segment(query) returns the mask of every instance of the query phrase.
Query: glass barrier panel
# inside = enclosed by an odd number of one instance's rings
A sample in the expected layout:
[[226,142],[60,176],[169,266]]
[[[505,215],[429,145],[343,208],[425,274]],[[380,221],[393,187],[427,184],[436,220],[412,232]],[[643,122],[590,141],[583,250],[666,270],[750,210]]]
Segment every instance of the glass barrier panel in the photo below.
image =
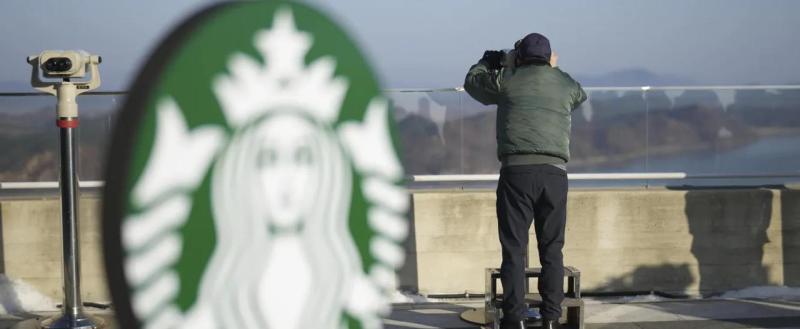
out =
[[[800,98],[796,90],[739,90],[724,89],[720,90],[649,91],[647,95],[650,117],[648,122],[649,146],[648,172],[684,172],[690,175],[717,174],[746,174],[798,172],[800,164]],[[742,184],[753,185],[753,179],[698,181],[681,181],[680,184],[712,184],[719,185]],[[785,180],[785,179],[759,181],[766,184]]]
[[[56,181],[59,175],[59,132],[56,126],[55,97],[47,95],[35,96],[0,96],[0,148],[3,152],[0,162],[0,182],[23,182]],[[78,172],[80,180],[102,180],[107,145],[113,125],[113,119],[117,108],[124,98],[123,96],[85,95],[79,97],[80,115],[80,124],[77,135],[79,145]]]
[[573,173],[645,172],[647,155],[646,128],[647,115],[644,96],[640,90],[621,91],[609,90],[587,90],[588,99],[577,109],[572,114],[572,130],[570,150],[572,156],[567,168]]
[[[799,173],[800,166],[800,89],[653,89],[645,91],[630,89],[587,88],[589,99],[573,112],[569,170],[573,173],[637,173],[682,172],[692,175],[702,175]],[[408,175],[497,174],[500,166],[496,153],[496,106],[484,106],[462,91],[401,92],[388,92],[399,137],[400,156]],[[3,152],[0,162],[0,182],[54,181],[58,179],[58,130],[55,125],[55,97],[47,95],[23,96],[0,95],[0,148]],[[80,150],[79,173],[81,180],[102,180],[108,144],[118,109],[126,96],[121,95],[85,95],[79,97],[81,121],[78,133]],[[787,178],[739,178],[735,179],[660,181],[573,181],[576,186],[663,185],[777,185],[799,180]]]
[[4,155],[0,158],[0,182],[20,182],[55,181],[58,177],[58,132],[55,122],[56,118],[55,107],[56,99],[52,96],[8,96],[0,98],[0,147]]
[[80,98],[80,125],[79,134],[80,155],[79,172],[81,180],[103,180],[107,152],[119,107],[124,103],[124,96],[108,95],[91,95]]
[[462,174],[462,168],[459,160],[462,156],[461,142],[463,135],[461,129],[459,94],[451,91],[441,92],[391,92],[386,95],[391,99],[394,116],[399,137],[400,155],[407,175]]
[[498,174],[500,168],[500,164],[497,154],[496,129],[496,105],[486,106],[474,100],[465,92],[460,92],[462,105],[461,118],[461,122],[463,133],[463,149],[461,162],[464,174]]

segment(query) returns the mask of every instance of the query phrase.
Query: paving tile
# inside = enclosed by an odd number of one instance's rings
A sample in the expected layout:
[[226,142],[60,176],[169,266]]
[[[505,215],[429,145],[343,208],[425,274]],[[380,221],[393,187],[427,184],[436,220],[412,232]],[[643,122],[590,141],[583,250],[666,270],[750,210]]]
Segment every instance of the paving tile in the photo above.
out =
[[[721,300],[683,300],[625,303],[610,303],[598,302],[586,303],[586,329],[766,329],[800,329],[800,304],[796,301],[768,300]],[[440,328],[455,329],[480,327],[461,321],[458,315],[465,310],[483,306],[482,301],[461,301],[453,304],[444,303],[428,304],[409,304],[396,306],[390,317],[394,322],[387,322],[386,328],[392,329],[415,328]]]
[[427,315],[434,314],[442,314],[451,315],[455,314],[458,315],[459,313],[455,311],[451,310],[443,309],[414,309],[416,310],[411,310],[411,312],[422,314],[429,314]]

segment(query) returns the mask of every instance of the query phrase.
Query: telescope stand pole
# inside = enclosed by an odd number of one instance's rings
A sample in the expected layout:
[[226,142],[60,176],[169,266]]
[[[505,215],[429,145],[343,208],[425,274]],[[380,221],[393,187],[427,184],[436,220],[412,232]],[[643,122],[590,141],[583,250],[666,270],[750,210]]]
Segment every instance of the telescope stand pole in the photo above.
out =
[[78,209],[79,193],[77,171],[77,148],[74,135],[79,123],[78,118],[77,104],[75,100],[77,93],[76,86],[68,82],[58,85],[58,112],[57,125],[60,131],[60,186],[62,225],[64,289],[64,301],[62,314],[58,317],[51,320],[46,320],[42,327],[50,329],[93,329],[97,327],[92,320],[83,314],[80,290],[80,257],[78,227]]

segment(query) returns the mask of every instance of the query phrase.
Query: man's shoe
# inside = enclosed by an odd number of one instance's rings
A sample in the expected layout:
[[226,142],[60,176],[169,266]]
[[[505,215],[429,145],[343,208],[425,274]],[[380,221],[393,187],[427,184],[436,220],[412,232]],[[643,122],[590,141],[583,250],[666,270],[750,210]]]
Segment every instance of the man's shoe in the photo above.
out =
[[526,323],[523,319],[522,321],[510,321],[512,322],[501,321],[501,324],[500,328],[503,329],[526,329],[527,327]]
[[559,322],[557,321],[559,320],[543,320],[542,324],[543,322],[542,328],[545,329],[560,329],[561,327]]

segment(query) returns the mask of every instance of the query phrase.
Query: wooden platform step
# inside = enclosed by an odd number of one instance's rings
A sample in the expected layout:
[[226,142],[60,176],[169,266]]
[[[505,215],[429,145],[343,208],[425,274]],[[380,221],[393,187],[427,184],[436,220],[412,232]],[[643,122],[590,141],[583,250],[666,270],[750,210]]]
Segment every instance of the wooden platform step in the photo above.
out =
[[[572,277],[580,277],[580,272],[578,269],[571,266],[564,266],[564,276],[569,278]],[[542,268],[526,268],[526,277],[541,277]],[[500,272],[499,268],[491,268],[486,270],[489,271],[493,278],[499,278]]]
[[[485,322],[488,328],[498,329],[503,301],[502,295],[498,293],[498,286],[500,283],[500,269],[496,268],[487,268],[485,271],[486,299],[485,307],[483,309],[483,317],[479,316],[477,309],[462,313],[462,318],[466,321],[474,323]],[[580,271],[572,266],[564,266],[564,275],[567,284],[564,301],[562,302],[562,306],[565,310],[561,320],[565,328],[574,329],[584,329],[584,303],[581,298]],[[525,300],[529,307],[538,308],[542,303],[541,295],[529,292],[525,296]],[[528,280],[532,278],[537,279],[541,277],[542,272],[541,268],[526,268],[525,275]]]
[[[542,297],[538,294],[526,294],[525,298],[525,302],[531,307],[535,308],[541,306],[542,302]],[[572,298],[566,297],[562,302],[561,307],[583,307],[584,303],[582,299],[576,298]],[[502,308],[502,296],[495,297],[495,307]]]

